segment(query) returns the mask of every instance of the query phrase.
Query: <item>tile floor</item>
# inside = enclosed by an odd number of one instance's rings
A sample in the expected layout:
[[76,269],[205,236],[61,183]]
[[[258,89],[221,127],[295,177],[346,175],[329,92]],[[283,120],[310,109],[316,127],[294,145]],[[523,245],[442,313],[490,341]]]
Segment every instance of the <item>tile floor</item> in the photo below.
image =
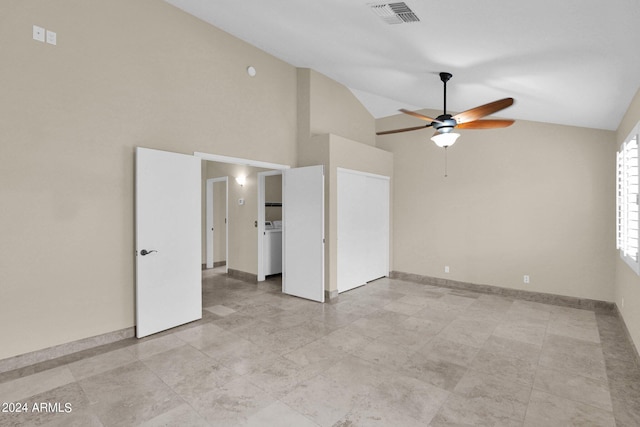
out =
[[[281,294],[278,279],[254,285],[220,275],[216,269],[204,272],[203,320],[141,340],[129,339],[0,375],[0,402],[27,402],[28,413],[0,413],[0,426],[44,425],[49,426],[405,426],[640,426],[640,373],[620,322],[614,315],[388,279],[382,279],[341,295],[338,302],[324,305]],[[48,411],[34,412],[33,404],[49,403]]]

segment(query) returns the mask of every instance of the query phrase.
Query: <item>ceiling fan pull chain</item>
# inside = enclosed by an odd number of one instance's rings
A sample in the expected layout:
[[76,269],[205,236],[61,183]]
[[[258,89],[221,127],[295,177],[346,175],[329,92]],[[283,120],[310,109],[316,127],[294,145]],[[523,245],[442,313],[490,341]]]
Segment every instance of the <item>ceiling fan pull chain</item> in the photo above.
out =
[[445,172],[444,177],[446,178],[448,176],[447,173],[447,146],[444,147],[445,157]]

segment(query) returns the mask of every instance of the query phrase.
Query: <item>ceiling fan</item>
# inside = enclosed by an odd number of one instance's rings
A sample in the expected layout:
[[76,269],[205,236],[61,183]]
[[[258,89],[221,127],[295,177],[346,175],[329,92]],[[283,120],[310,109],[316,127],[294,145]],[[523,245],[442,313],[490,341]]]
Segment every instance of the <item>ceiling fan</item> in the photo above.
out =
[[464,129],[490,129],[507,127],[514,123],[514,120],[496,120],[488,119],[482,120],[482,118],[489,115],[511,106],[514,102],[514,98],[506,98],[473,108],[455,115],[447,114],[446,107],[446,91],[447,83],[452,77],[452,73],[440,72],[440,78],[444,85],[444,104],[443,113],[434,119],[416,112],[403,109],[398,110],[404,113],[428,122],[426,125],[380,132],[376,135],[384,135],[423,129],[433,127],[436,131],[434,135],[431,139],[439,146],[445,148],[452,145],[460,135],[451,131],[455,128]]

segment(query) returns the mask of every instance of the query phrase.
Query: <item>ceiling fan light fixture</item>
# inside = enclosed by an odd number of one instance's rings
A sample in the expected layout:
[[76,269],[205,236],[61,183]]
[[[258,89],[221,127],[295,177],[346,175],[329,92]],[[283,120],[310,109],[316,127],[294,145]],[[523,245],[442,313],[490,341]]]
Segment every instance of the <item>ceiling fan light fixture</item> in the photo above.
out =
[[460,134],[453,132],[446,133],[439,133],[433,136],[431,139],[438,147],[445,148],[450,146],[455,143]]
[[[380,132],[375,135],[384,135],[410,131],[423,129],[427,127],[432,127],[436,130],[437,134],[444,134],[449,133],[457,127],[468,129],[494,129],[507,127],[514,123],[514,120],[483,120],[484,117],[495,113],[514,104],[514,98],[505,98],[464,111],[455,115],[448,114],[446,107],[446,95],[447,83],[452,77],[452,73],[440,72],[440,78],[443,83],[443,113],[435,119],[416,112],[404,109],[400,109],[399,111],[427,122],[427,125],[412,127]],[[452,145],[459,134],[454,137],[443,137],[437,136],[431,139],[439,146],[446,147]],[[438,142],[442,139],[442,143]]]

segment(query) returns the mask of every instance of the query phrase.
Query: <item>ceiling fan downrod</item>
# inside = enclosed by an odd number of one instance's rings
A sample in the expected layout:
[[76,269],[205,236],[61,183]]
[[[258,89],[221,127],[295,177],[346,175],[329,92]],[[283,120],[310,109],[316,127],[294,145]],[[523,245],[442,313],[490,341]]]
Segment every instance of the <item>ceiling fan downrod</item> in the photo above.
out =
[[452,74],[447,72],[439,72],[440,78],[444,85],[444,94],[443,111],[443,115],[447,114],[446,102],[447,98],[447,85],[448,79],[449,81],[452,76]]

